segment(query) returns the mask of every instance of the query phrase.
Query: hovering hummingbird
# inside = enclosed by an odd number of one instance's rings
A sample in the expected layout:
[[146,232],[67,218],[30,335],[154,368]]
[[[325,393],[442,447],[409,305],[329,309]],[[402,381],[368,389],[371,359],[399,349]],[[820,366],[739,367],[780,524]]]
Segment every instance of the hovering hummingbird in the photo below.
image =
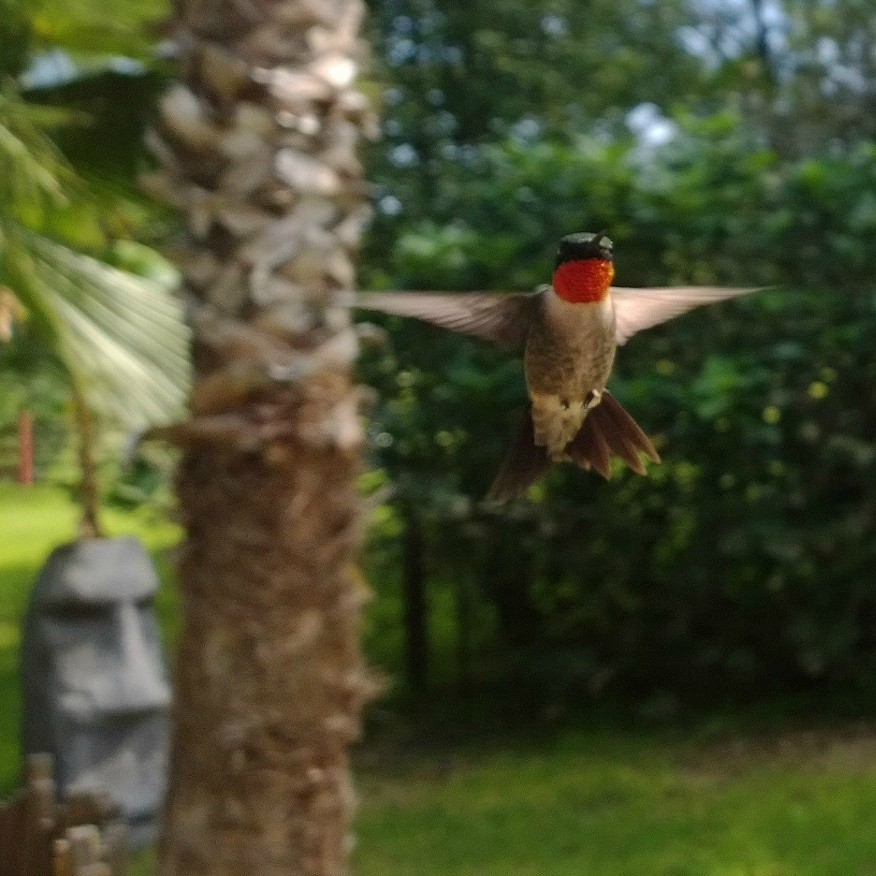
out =
[[569,461],[609,479],[611,457],[617,456],[639,475],[647,474],[639,453],[656,463],[661,460],[649,438],[606,388],[617,348],[638,332],[657,325],[697,307],[757,291],[753,288],[694,287],[622,288],[610,286],[614,277],[613,244],[604,233],[582,232],[561,238],[551,285],[542,286],[532,293],[364,293],[356,296],[355,307],[419,319],[451,330],[502,343],[523,351],[529,403],[516,436],[487,496],[501,502],[519,495],[547,472],[551,462]]

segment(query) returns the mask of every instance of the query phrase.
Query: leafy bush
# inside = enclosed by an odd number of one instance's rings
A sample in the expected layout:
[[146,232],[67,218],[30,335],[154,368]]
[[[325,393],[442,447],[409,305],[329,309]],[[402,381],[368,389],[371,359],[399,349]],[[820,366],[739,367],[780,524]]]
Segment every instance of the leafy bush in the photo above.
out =
[[[552,243],[563,231],[606,228],[615,240],[620,285],[699,282],[779,284],[781,289],[689,316],[637,338],[620,355],[612,388],[657,442],[665,461],[644,480],[619,469],[610,483],[564,466],[522,502],[498,516],[478,503],[499,463],[524,397],[520,365],[502,352],[416,324],[389,320],[392,349],[370,357],[364,372],[383,397],[372,424],[379,462],[428,515],[429,565],[451,580],[477,580],[478,592],[497,610],[499,641],[534,655],[555,652],[584,689],[595,693],[610,684],[642,691],[658,686],[716,697],[729,690],[748,694],[821,682],[868,685],[876,667],[876,601],[870,580],[876,549],[876,359],[876,288],[871,277],[876,146],[865,142],[844,154],[785,160],[747,135],[739,119],[727,114],[709,119],[680,118],[677,137],[647,154],[633,141],[490,145],[454,181],[465,208],[400,231],[383,270],[396,287],[525,288],[549,278]],[[533,658],[532,666],[558,678],[558,663]]]

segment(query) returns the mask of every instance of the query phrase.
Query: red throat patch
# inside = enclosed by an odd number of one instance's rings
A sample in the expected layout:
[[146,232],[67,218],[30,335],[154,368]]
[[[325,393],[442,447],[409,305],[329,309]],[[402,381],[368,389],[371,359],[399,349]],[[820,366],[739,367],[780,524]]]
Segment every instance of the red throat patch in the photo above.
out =
[[614,267],[613,262],[592,257],[591,259],[569,261],[562,264],[555,271],[553,277],[553,286],[558,296],[569,303],[584,303],[602,301],[607,295],[614,276]]

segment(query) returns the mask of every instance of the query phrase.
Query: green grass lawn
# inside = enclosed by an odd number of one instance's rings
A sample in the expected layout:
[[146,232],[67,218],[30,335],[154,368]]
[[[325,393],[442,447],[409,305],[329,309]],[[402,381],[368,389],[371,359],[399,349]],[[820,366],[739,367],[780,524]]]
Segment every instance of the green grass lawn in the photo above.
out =
[[549,742],[521,749],[515,746],[448,764],[430,760],[399,773],[364,771],[359,780],[364,802],[359,823],[360,846],[356,856],[357,871],[364,876],[447,876],[542,876],[581,876],[585,874],[688,876],[820,876],[876,873],[876,737],[863,730],[854,735],[791,733],[724,742],[699,738],[699,731],[687,734],[587,731],[567,729]]
[[[741,716],[650,727],[592,715],[538,720],[506,727],[481,704],[481,716],[462,732],[452,732],[455,717],[445,708],[438,720],[422,714],[409,721],[378,708],[373,723],[379,726],[358,754],[357,781],[363,801],[357,825],[356,872],[364,876],[660,876],[867,876],[876,875],[876,728],[868,724],[808,725],[776,718],[765,724]],[[65,493],[45,487],[28,490],[0,485],[0,757],[0,794],[13,787],[19,772],[18,727],[20,711],[17,685],[19,626],[30,582],[50,549],[75,534],[76,513]],[[176,528],[143,515],[107,514],[109,532],[138,534],[163,562],[179,535]],[[172,632],[176,604],[168,588],[160,600],[163,624]],[[151,872],[151,856],[139,856],[135,873]]]

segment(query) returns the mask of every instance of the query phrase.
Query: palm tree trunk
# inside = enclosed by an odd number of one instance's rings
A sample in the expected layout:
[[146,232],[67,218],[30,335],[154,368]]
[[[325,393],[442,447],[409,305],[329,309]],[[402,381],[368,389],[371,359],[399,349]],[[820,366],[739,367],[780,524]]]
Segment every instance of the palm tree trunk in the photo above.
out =
[[186,611],[177,668],[175,735],[161,870],[162,874],[344,874],[354,800],[348,769],[348,747],[358,734],[361,706],[374,691],[360,654],[359,617],[366,592],[354,568],[362,514],[354,484],[360,465],[362,437],[351,370],[357,339],[338,297],[354,285],[353,260],[365,214],[357,145],[373,124],[367,103],[351,84],[359,59],[360,0],[177,0],[183,80],[166,94],[151,144],[163,168],[146,181],[147,187],[183,212],[187,231],[178,248],[193,329],[196,378],[190,421],[164,433],[185,447],[177,486],[187,535],[179,569]]

